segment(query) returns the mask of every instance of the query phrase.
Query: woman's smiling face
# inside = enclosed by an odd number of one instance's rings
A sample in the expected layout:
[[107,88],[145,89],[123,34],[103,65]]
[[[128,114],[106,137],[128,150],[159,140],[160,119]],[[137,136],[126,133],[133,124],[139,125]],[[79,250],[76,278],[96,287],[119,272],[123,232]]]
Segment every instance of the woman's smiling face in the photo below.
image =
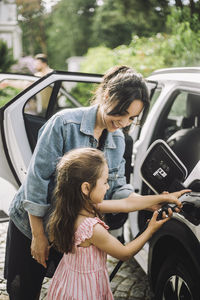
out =
[[[102,119],[104,125],[109,132],[113,132],[120,128],[123,128],[129,126],[133,122],[135,118],[137,118],[143,109],[144,105],[142,101],[140,100],[134,100],[127,109],[128,110],[125,110],[123,114],[119,115],[117,114],[113,115],[109,115],[109,110],[108,112],[103,111],[103,109],[101,109]],[[112,107],[111,109],[110,111],[112,111]]]

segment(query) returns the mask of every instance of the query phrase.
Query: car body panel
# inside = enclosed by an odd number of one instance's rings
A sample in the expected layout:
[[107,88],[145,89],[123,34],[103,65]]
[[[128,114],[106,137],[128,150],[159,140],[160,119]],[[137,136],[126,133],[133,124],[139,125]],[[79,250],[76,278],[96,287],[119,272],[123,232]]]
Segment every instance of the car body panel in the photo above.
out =
[[[188,93],[194,93],[200,95],[200,68],[178,68],[174,69],[170,69],[158,70],[148,77],[149,80],[157,81],[158,85],[161,89],[161,92],[156,102],[153,106],[142,129],[139,137],[134,146],[133,151],[132,163],[134,170],[131,180],[131,184],[133,185],[135,192],[142,194],[143,192],[143,184],[142,177],[137,175],[140,174],[140,167],[147,150],[154,140],[154,133],[164,110],[168,103],[169,99],[179,91],[184,91]],[[138,262],[146,273],[151,273],[151,267],[152,269],[150,254],[153,251],[148,242],[144,247],[135,257]],[[180,224],[187,227],[195,237],[197,242],[199,243],[200,237],[200,225],[196,226],[187,220],[180,214],[174,214],[173,218]],[[131,212],[129,216],[131,231],[133,236],[136,236],[141,228],[139,228],[139,216],[140,212]],[[186,188],[195,180],[200,180],[200,162],[198,162],[196,166],[183,183]]]
[[[5,137],[3,129],[3,124],[5,120],[4,117],[4,112],[2,107],[0,110],[1,134],[0,137],[0,150],[1,148],[0,157],[0,177],[5,179],[5,180],[10,182],[15,188],[18,188],[18,183],[17,185],[15,178],[14,180],[13,174],[9,166],[8,161],[6,155],[7,149],[5,146]],[[30,75],[19,74],[11,73],[0,73],[0,91],[3,87],[2,86],[3,83],[3,86],[11,86],[9,85],[17,83],[19,87],[19,83],[22,83],[22,90],[33,83],[39,79],[38,77]],[[9,129],[5,130],[9,132]],[[5,126],[7,126],[6,123]]]

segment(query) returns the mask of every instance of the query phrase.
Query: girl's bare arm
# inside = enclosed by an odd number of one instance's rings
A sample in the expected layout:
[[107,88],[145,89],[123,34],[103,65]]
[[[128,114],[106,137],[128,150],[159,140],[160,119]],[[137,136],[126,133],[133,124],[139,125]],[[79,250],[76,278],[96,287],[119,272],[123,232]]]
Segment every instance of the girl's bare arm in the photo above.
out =
[[108,254],[114,257],[123,261],[130,259],[133,256],[138,252],[151,237],[155,231],[157,231],[165,222],[169,220],[172,214],[172,212],[170,213],[170,217],[162,219],[163,220],[156,221],[157,215],[158,217],[158,211],[154,212],[153,216],[147,228],[139,237],[125,245],[124,245],[118,240],[110,234],[109,233],[102,225],[98,224],[97,223],[94,227],[93,235],[90,241],[93,244],[98,248],[104,251]]

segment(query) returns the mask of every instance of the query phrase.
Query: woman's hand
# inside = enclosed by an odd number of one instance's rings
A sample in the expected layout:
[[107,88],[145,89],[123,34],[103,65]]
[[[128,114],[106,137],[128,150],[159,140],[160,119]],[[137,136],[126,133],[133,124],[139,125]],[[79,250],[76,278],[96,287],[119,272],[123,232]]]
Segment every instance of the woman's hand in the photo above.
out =
[[154,195],[144,195],[144,196],[137,194],[133,192],[126,198],[118,200],[105,200],[98,204],[97,207],[102,213],[115,213],[122,212],[126,213],[139,210],[148,210],[153,211],[157,210],[162,207],[164,203],[172,203],[176,205],[177,207],[176,211],[178,212],[181,209],[182,205],[178,198],[187,192],[191,192],[191,190],[187,189],[175,192],[172,193],[164,192],[162,194]]
[[46,268],[47,267],[46,262],[47,259],[48,261],[49,251],[50,248],[49,243],[47,238],[44,233],[41,235],[35,237],[35,236],[32,237],[31,248],[31,254],[32,256],[35,260]]
[[46,262],[47,258],[48,260],[49,250],[50,248],[48,240],[45,234],[43,223],[43,219],[40,217],[39,217],[32,215],[29,213],[30,226],[31,226],[32,233],[31,252],[32,257],[39,263],[45,267],[46,268],[47,267]]
[[188,192],[192,192],[191,191],[190,189],[185,189],[183,190],[177,191],[172,193],[164,192],[160,195],[163,195],[163,199],[162,199],[163,201],[161,202],[171,203],[176,205],[179,210],[181,209],[182,205],[181,201],[177,199],[179,198],[184,194]]

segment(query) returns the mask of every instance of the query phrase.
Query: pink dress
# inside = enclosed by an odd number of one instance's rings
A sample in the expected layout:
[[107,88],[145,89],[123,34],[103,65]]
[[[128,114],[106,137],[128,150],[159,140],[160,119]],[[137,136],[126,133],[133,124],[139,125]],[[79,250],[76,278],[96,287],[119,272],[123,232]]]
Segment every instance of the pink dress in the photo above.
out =
[[59,264],[53,277],[48,291],[47,300],[114,300],[111,290],[106,265],[106,253],[91,244],[89,247],[79,247],[77,246],[87,239],[92,238],[94,225],[98,223],[107,229],[109,229],[107,225],[97,217],[93,218],[87,217],[80,225],[75,233],[75,253],[64,254]]

